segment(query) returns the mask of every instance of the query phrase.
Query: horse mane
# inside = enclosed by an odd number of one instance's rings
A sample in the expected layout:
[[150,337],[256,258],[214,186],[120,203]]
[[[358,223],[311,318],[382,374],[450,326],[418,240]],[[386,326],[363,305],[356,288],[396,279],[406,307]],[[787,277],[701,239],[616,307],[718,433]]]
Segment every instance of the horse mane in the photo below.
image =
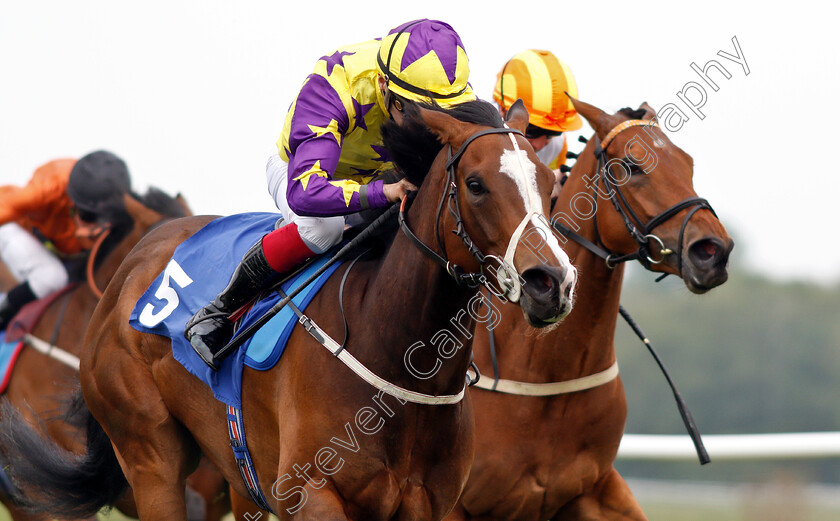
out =
[[[163,215],[163,221],[187,216],[187,211],[178,200],[155,187],[149,187],[143,195],[131,191],[129,195],[147,208]],[[98,268],[111,252],[128,236],[135,225],[134,221],[127,211],[123,211],[115,217],[111,232],[100,247],[95,262],[95,268]]]
[[[397,171],[419,188],[443,146],[437,135],[430,130],[420,116],[420,108],[446,113],[459,121],[496,128],[502,127],[504,123],[496,108],[490,103],[480,100],[465,103],[446,109],[434,104],[412,102],[403,98],[403,121],[400,125],[390,119],[383,123],[381,129],[384,146],[390,155]],[[370,248],[369,257],[377,257],[383,254],[391,243],[399,228],[395,220],[382,226],[378,233],[365,243],[364,248]],[[351,218],[357,234],[368,223],[372,222],[384,209],[364,211]]]
[[643,109],[634,109],[626,107],[619,110],[618,113],[626,116],[630,119],[642,119],[648,113]]
[[132,192],[132,197],[140,202],[146,207],[159,213],[166,217],[176,218],[179,217],[184,217],[187,215],[182,205],[173,197],[167,194],[161,190],[155,187],[149,187],[147,191],[143,196]]
[[396,168],[404,174],[408,180],[417,186],[421,185],[433,162],[443,146],[438,137],[425,124],[420,116],[419,108],[441,112],[463,122],[496,128],[502,127],[504,123],[497,109],[487,101],[477,100],[456,105],[450,108],[444,108],[434,104],[405,101],[403,110],[404,122],[400,125],[389,119],[382,126],[383,144],[390,154]]

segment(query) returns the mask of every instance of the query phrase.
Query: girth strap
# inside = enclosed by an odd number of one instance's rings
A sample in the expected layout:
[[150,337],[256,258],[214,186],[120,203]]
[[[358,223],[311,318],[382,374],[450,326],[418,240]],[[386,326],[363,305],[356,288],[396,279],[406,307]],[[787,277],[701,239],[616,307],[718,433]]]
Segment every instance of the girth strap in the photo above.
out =
[[233,450],[236,463],[251,498],[256,503],[259,508],[273,513],[267,502],[265,497],[260,487],[258,478],[246,442],[241,410],[228,404],[227,409],[227,415],[230,443]]

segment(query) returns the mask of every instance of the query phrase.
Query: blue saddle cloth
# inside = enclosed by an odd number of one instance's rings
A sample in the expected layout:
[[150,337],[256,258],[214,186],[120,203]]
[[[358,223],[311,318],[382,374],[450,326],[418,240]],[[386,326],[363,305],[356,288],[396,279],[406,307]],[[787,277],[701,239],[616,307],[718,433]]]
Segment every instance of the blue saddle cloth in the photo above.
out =
[[[211,370],[194,351],[184,336],[184,326],[196,311],[211,301],[227,284],[234,269],[248,249],[264,235],[274,229],[280,217],[273,213],[246,213],[215,219],[177,247],[168,265],[138,300],[130,316],[130,326],[139,331],[166,336],[172,340],[173,356],[191,373],[211,387],[217,399],[232,407],[241,408],[241,382],[244,365],[260,370],[270,369],[280,358],[297,320],[293,311],[286,306],[231,355],[224,359],[218,372]],[[318,278],[292,299],[302,311],[341,263],[336,262]],[[255,304],[239,322],[238,329],[247,328],[282,298],[274,294]],[[330,259],[332,252],[328,252],[281,286],[287,294],[299,286]]]

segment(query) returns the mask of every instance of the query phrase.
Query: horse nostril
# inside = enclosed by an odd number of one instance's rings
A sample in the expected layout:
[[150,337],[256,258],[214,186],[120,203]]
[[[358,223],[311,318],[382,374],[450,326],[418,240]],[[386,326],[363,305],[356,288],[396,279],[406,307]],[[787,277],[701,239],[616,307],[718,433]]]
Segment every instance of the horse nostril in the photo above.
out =
[[715,264],[722,256],[723,246],[718,239],[713,238],[699,240],[693,243],[689,248],[688,254],[692,261],[698,264]]
[[541,268],[533,268],[525,271],[522,275],[525,282],[525,286],[532,295],[546,295],[551,294],[557,285],[555,277],[549,272]]

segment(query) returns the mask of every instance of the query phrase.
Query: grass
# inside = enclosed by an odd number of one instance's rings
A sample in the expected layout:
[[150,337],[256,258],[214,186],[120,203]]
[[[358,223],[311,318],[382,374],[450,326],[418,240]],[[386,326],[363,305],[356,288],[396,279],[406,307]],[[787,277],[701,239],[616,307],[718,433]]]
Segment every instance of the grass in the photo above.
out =
[[[840,507],[821,506],[810,504],[801,498],[795,500],[784,494],[780,496],[745,497],[734,503],[700,505],[697,497],[683,502],[640,497],[640,501],[650,521],[832,521],[840,519]],[[130,519],[115,511],[97,516],[102,521],[126,521]],[[5,507],[0,504],[0,521],[11,521],[11,517]],[[228,515],[222,521],[233,521],[233,515]],[[277,521],[272,515],[271,520]]]
[[654,503],[643,503],[643,508],[650,521],[835,521],[840,519],[840,510],[812,507],[799,510],[794,514],[785,509],[767,512],[767,508],[760,505],[743,505],[735,507],[704,507]]

